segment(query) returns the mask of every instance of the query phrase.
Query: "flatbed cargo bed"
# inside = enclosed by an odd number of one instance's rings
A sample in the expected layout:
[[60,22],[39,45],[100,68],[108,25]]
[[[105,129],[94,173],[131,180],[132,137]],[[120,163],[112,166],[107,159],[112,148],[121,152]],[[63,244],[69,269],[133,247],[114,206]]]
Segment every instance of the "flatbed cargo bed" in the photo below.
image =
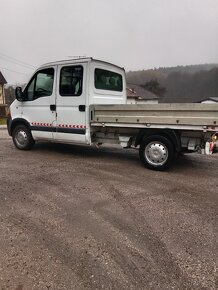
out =
[[106,105],[95,105],[91,106],[91,125],[96,126],[118,126],[128,126],[132,125],[140,127],[150,127],[173,128],[181,128],[201,130],[210,130],[214,131],[218,130],[218,104],[199,104],[188,103],[184,104],[140,104]]

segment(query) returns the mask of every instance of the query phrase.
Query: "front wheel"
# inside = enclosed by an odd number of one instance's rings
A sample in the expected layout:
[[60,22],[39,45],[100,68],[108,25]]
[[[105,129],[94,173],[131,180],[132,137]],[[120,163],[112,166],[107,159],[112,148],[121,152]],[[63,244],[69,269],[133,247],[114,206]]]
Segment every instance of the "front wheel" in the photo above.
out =
[[144,165],[148,168],[154,170],[162,171],[168,168],[172,163],[174,159],[175,153],[174,147],[171,141],[165,137],[160,135],[154,135],[143,139],[142,143],[141,143],[139,152],[140,158]]
[[28,150],[32,148],[34,144],[34,140],[31,133],[30,129],[25,125],[24,125],[20,124],[22,125],[17,125],[14,129],[12,133],[12,136],[14,144],[18,149],[23,150]]

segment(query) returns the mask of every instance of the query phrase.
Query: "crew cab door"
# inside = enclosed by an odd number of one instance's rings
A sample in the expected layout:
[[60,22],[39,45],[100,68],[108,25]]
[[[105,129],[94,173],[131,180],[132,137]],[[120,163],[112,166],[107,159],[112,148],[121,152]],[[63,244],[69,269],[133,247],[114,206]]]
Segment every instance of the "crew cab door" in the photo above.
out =
[[86,72],[86,62],[81,64],[68,65],[59,65],[58,68],[57,95],[56,104],[57,122],[56,127],[55,140],[72,142],[85,143],[86,139]]
[[53,132],[55,129],[56,114],[55,110],[55,81],[56,73],[55,66],[49,67],[38,70],[33,76],[27,85],[24,91],[24,95],[26,100],[22,103],[22,118],[26,120],[29,123],[34,139],[53,139]]

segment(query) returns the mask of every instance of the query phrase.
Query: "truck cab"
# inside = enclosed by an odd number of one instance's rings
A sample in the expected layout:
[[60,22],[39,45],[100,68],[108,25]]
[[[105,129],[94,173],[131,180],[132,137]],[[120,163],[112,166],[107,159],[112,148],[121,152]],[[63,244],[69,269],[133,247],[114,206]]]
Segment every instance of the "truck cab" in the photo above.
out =
[[[16,89],[17,98],[10,107],[12,117],[8,122],[9,134],[13,135],[14,128],[19,125],[26,126],[31,132],[33,140],[48,140],[56,142],[73,143],[80,143],[91,144],[89,106],[96,104],[126,104],[126,92],[125,73],[124,69],[112,64],[90,58],[80,58],[71,60],[54,62],[45,64],[38,68],[22,91],[20,87]],[[17,147],[25,147],[25,141],[28,137],[26,132],[19,130],[17,140],[14,140]]]

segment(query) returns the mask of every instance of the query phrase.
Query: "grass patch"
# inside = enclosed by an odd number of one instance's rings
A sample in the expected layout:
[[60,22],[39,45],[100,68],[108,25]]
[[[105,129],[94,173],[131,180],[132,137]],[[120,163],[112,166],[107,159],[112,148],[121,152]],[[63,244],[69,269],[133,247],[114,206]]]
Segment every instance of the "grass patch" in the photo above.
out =
[[0,125],[6,125],[6,123],[7,119],[5,118],[0,118]]

